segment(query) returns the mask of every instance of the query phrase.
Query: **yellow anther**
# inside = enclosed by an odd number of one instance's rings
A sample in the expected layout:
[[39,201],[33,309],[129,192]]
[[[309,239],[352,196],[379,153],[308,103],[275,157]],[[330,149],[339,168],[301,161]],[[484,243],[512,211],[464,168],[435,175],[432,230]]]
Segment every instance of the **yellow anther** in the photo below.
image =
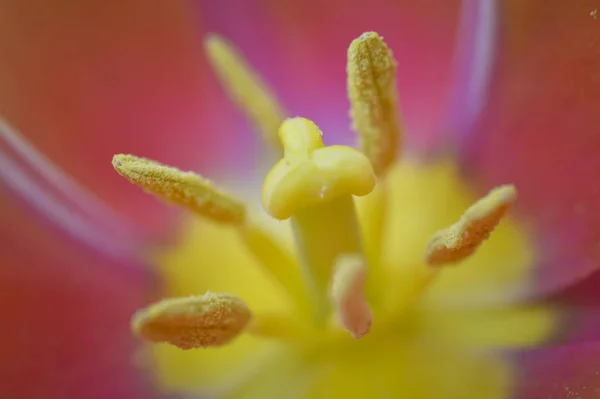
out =
[[486,240],[509,208],[516,201],[517,191],[513,185],[506,185],[495,188],[485,197],[479,200],[466,211],[457,223],[445,229],[439,231],[430,239],[426,253],[426,262],[431,265],[439,265],[458,262],[472,254],[484,240]]
[[285,111],[273,93],[235,47],[222,38],[216,35],[210,35],[205,41],[205,48],[210,61],[224,88],[255,126],[264,139],[278,148],[282,148],[277,134],[279,126],[285,117]]
[[347,75],[347,86],[351,107],[352,128],[359,134],[360,147],[370,160],[376,173],[380,175],[384,173],[396,157],[400,144],[402,133],[398,102],[398,94],[396,84],[396,76],[397,64],[391,51],[380,36],[374,32],[366,32],[352,42],[348,50]]
[[334,305],[340,324],[356,339],[361,338],[370,331],[373,320],[373,315],[368,302],[364,297],[364,289],[367,271],[364,259],[358,255],[341,255],[336,262],[332,288],[332,294]]
[[184,172],[178,169],[160,164],[154,161],[130,155],[119,154],[114,156],[112,163],[114,168],[120,175],[149,192],[169,202],[183,206],[201,215],[216,221],[235,224],[239,224],[244,221],[246,212],[245,206],[238,201],[214,187],[211,182],[192,172]]
[[183,349],[189,349],[202,347],[219,346],[226,344],[238,336],[244,329],[251,318],[251,312],[243,301],[229,294],[217,294],[209,292],[203,295],[183,298],[166,299],[137,312],[132,319],[132,329],[135,334],[144,339],[154,342],[166,342]]
[[376,180],[371,164],[365,155],[358,151],[346,146],[334,146],[324,147],[321,137],[322,133],[312,121],[302,118],[287,119],[281,126],[279,135],[284,146],[284,158],[277,163],[266,177],[262,193],[262,203],[267,212],[276,218],[282,220],[290,217],[299,210],[317,204],[330,201],[342,195],[348,194],[363,196],[371,192],[375,186]]

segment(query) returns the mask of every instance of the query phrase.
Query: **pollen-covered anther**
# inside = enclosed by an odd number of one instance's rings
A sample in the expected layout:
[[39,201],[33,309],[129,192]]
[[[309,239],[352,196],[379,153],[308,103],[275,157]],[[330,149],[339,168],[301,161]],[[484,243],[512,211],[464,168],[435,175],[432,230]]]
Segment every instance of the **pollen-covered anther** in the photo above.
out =
[[192,172],[184,172],[176,168],[163,165],[154,161],[130,155],[118,154],[113,157],[112,164],[116,171],[131,182],[166,201],[183,206],[203,216],[219,222],[235,224],[240,224],[245,220],[246,212],[245,206],[240,202],[217,189],[211,182]]
[[138,336],[152,342],[166,342],[183,349],[189,349],[202,347],[221,346],[236,338],[244,329],[251,318],[251,312],[242,300],[232,295],[223,293],[217,294],[208,292],[203,295],[190,297],[166,299],[137,312],[132,319],[132,330]]
[[378,175],[383,175],[396,158],[402,136],[402,129],[399,112],[398,95],[396,84],[397,63],[382,37],[374,32],[366,32],[352,42],[348,50],[347,71],[347,89],[351,105],[350,114],[352,121],[352,128],[359,134],[359,146],[372,163],[375,171]]
[[506,185],[495,188],[485,197],[479,200],[466,211],[457,223],[445,229],[439,231],[430,239],[426,253],[426,260],[428,264],[434,266],[459,262],[474,253],[477,248],[486,240],[510,207],[515,201],[517,197],[517,189],[511,185]]
[[361,338],[370,331],[373,320],[373,314],[368,302],[364,296],[364,288],[366,281],[366,275],[367,271],[365,261],[363,257],[359,255],[343,255],[338,258],[334,272],[333,282],[331,292],[334,304],[334,308],[339,322],[343,328],[351,334],[353,338],[357,339]]
[[323,146],[322,133],[312,121],[299,117],[286,120],[280,127],[279,135],[284,147],[284,158],[275,165],[266,177],[262,193],[262,204],[270,215],[281,220],[288,218],[301,209],[327,202],[343,195],[365,196],[375,188],[376,178],[371,163],[363,153],[347,146]]
[[210,35],[205,41],[205,49],[210,61],[224,88],[239,107],[253,123],[256,129],[266,141],[272,144],[277,148],[282,148],[277,134],[278,129],[285,117],[285,111],[269,87],[265,84],[261,78],[233,45],[218,35]]

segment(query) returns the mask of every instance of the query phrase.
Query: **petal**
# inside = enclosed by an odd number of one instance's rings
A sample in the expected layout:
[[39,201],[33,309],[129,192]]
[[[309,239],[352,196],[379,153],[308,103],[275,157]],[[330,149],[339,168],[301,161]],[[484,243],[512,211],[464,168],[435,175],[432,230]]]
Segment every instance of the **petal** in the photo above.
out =
[[42,223],[8,197],[4,188],[0,186],[0,221],[0,239],[2,243],[2,266],[0,270],[0,311],[3,316],[3,327],[0,332],[0,397],[31,398],[48,397],[48,392],[66,399],[115,397],[148,398],[154,397],[149,384],[136,369],[136,346],[129,331],[129,320],[133,311],[148,301],[155,286],[152,274],[142,266],[132,262],[117,261],[101,252],[78,246],[76,241]]
[[[167,287],[169,296],[183,296],[201,294],[207,291],[231,293],[243,300],[254,314],[276,314],[289,313],[291,307],[289,298],[282,289],[265,271],[243,243],[235,227],[220,225],[210,221],[200,220],[192,220],[184,226],[179,243],[174,248],[164,248],[159,251],[157,261],[160,265]],[[245,378],[264,357],[269,358],[274,353],[278,353],[278,346],[267,340],[250,336],[242,336],[227,346],[200,351],[184,351],[165,345],[158,345],[155,350],[159,384],[164,389],[176,392],[195,392],[202,388],[226,385],[230,381]],[[291,236],[289,225],[282,221],[278,226],[279,233]]]
[[524,353],[519,356],[519,361],[522,367],[518,399],[543,399],[547,398],[560,399],[576,398],[581,399],[597,399],[600,392],[600,343],[586,343],[586,344],[546,348]]
[[239,46],[275,89],[291,114],[309,117],[324,130],[326,142],[354,143],[354,136],[350,131],[348,113],[349,105],[346,95],[346,51],[351,41],[365,31],[375,30],[384,36],[399,62],[399,85],[406,124],[417,144],[428,141],[439,129],[442,119],[446,117],[445,113],[449,81],[453,76],[455,66],[453,54],[457,37],[457,25],[460,18],[460,2],[456,0],[441,2],[430,0],[417,2],[381,0],[366,3],[360,0],[320,2],[315,0],[282,2],[270,0],[230,1],[225,3],[204,2],[200,10],[206,18],[207,28],[226,36]]
[[600,259],[600,191],[596,182],[600,168],[600,141],[596,132],[600,119],[597,109],[600,86],[596,71],[600,66],[600,45],[598,41],[598,22],[594,13],[596,2],[584,0],[573,2],[512,0],[498,4],[501,16],[497,59],[489,98],[480,120],[463,138],[464,171],[486,189],[501,183],[514,183],[520,192],[518,203],[523,219],[532,223],[538,235],[537,252],[542,267],[538,273],[539,289],[543,291],[554,289],[586,275],[596,268]]
[[0,65],[0,114],[26,136],[31,144],[122,212],[126,213],[146,228],[160,228],[166,220],[165,207],[134,189],[116,176],[110,165],[112,154],[119,152],[132,152],[186,168],[205,167],[210,157],[203,154],[202,147],[211,146],[211,154],[216,154],[214,127],[201,116],[202,109],[210,115],[211,111],[203,80],[206,65],[201,55],[201,42],[196,29],[197,21],[186,2],[170,2],[133,0],[117,1],[55,2],[10,0],[3,3],[0,15],[0,51],[3,55]]
[[466,310],[458,311],[450,309],[438,310],[429,310],[427,316],[431,319],[425,319],[425,323],[431,323],[432,328],[424,328],[424,335],[429,333],[438,335],[437,339],[452,341],[454,345],[462,345],[466,347],[488,349],[525,348],[540,346],[539,344],[548,340],[555,331],[557,315],[550,306],[537,305],[509,308],[498,308],[482,310]]
[[600,341],[600,297],[598,293],[600,290],[600,272],[596,272],[585,279],[578,283],[567,288],[567,289],[557,293],[551,297],[552,302],[559,304],[561,311],[564,315],[565,322],[562,323],[562,332],[560,336],[561,342],[572,345],[584,342]]
[[521,365],[518,399],[557,398],[597,398],[600,391],[600,348],[599,340],[600,334],[600,306],[598,294],[600,283],[600,272],[595,272],[588,278],[551,297],[549,304],[559,304],[555,308],[562,312],[561,320],[557,325],[558,329],[553,339],[554,345],[521,352],[514,359]]

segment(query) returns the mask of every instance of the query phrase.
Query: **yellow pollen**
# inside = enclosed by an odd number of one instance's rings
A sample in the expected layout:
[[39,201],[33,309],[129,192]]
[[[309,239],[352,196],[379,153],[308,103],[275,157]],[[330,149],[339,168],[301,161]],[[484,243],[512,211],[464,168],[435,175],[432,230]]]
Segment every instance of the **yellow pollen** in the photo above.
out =
[[369,332],[373,321],[373,314],[368,302],[364,297],[364,289],[367,271],[364,259],[356,255],[342,255],[337,260],[333,279],[332,290],[332,296],[338,319],[343,328],[350,333],[355,339],[359,339]]
[[370,161],[360,152],[347,146],[324,146],[319,128],[310,120],[303,118],[293,118],[285,121],[281,126],[279,134],[284,147],[284,158],[275,165],[266,177],[262,194],[262,204],[270,215],[277,219],[285,220],[301,209],[329,201],[342,195],[364,196],[371,192],[375,186],[376,179]]
[[211,35],[205,41],[205,49],[210,61],[224,88],[239,107],[252,122],[265,140],[277,148],[282,148],[277,134],[280,124],[284,119],[286,113],[273,93],[234,46],[218,35]]
[[220,191],[209,181],[192,172],[184,172],[176,168],[163,165],[154,161],[130,155],[119,154],[114,156],[112,163],[116,171],[122,176],[147,191],[169,202],[183,206],[203,216],[219,222],[235,224],[240,224],[245,220],[246,210],[243,204],[227,194]]
[[396,158],[398,152],[402,134],[401,122],[399,117],[398,94],[396,84],[396,76],[397,64],[390,49],[386,45],[381,36],[374,32],[366,32],[352,42],[348,50],[347,73],[347,88],[351,106],[350,115],[352,119],[352,127],[359,135],[359,145],[371,162],[375,171],[379,175],[383,175]]
[[202,347],[221,346],[228,343],[242,332],[251,318],[250,311],[243,301],[230,294],[216,294],[208,291],[205,295],[182,298],[175,298],[163,300],[137,312],[132,319],[132,329],[136,335],[153,342],[167,342],[182,349],[189,349]]
[[445,229],[439,231],[430,239],[426,253],[426,262],[433,266],[458,262],[473,254],[478,247],[486,240],[510,207],[515,201],[517,197],[517,189],[511,185],[506,185],[495,188],[485,197],[479,200],[466,211],[457,223]]

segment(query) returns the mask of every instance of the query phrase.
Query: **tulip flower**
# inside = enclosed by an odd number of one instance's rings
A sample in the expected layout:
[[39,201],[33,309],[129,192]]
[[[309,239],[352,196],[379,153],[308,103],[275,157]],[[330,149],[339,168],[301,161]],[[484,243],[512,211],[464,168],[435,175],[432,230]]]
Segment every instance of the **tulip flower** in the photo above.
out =
[[[575,6],[464,1],[459,18],[457,58],[445,57],[439,65],[419,64],[395,47],[393,34],[362,29],[346,39],[346,74],[318,52],[334,52],[327,43],[337,41],[316,28],[302,36],[287,34],[290,63],[307,66],[290,78],[312,101],[295,109],[300,100],[285,92],[292,83],[268,85],[271,70],[251,66],[252,54],[236,36],[237,24],[227,36],[207,35],[203,43],[217,79],[265,144],[252,171],[240,166],[240,145],[232,144],[231,167],[201,176],[168,159],[150,160],[147,153],[115,155],[112,165],[119,174],[155,196],[189,211],[171,245],[145,248],[142,259],[157,266],[166,290],[132,315],[131,332],[145,343],[145,370],[157,392],[224,397],[337,397],[494,398],[595,397],[598,387],[597,326],[594,322],[597,257],[593,186],[596,141],[588,129],[595,117],[591,105],[596,88],[588,68],[595,63],[595,16],[592,1]],[[298,9],[273,4],[272,12],[287,30],[295,29],[312,9],[305,3]],[[348,93],[350,118],[332,114],[340,109],[339,91]],[[303,79],[314,64],[336,79]],[[204,4],[201,11],[227,22],[216,5]],[[337,17],[323,9],[314,22]],[[422,82],[423,98],[410,91]],[[407,70],[432,80],[410,79]],[[286,73],[284,69],[274,72],[276,82]],[[564,53],[553,52],[557,43],[566,48]],[[436,80],[453,82],[441,89]]]

